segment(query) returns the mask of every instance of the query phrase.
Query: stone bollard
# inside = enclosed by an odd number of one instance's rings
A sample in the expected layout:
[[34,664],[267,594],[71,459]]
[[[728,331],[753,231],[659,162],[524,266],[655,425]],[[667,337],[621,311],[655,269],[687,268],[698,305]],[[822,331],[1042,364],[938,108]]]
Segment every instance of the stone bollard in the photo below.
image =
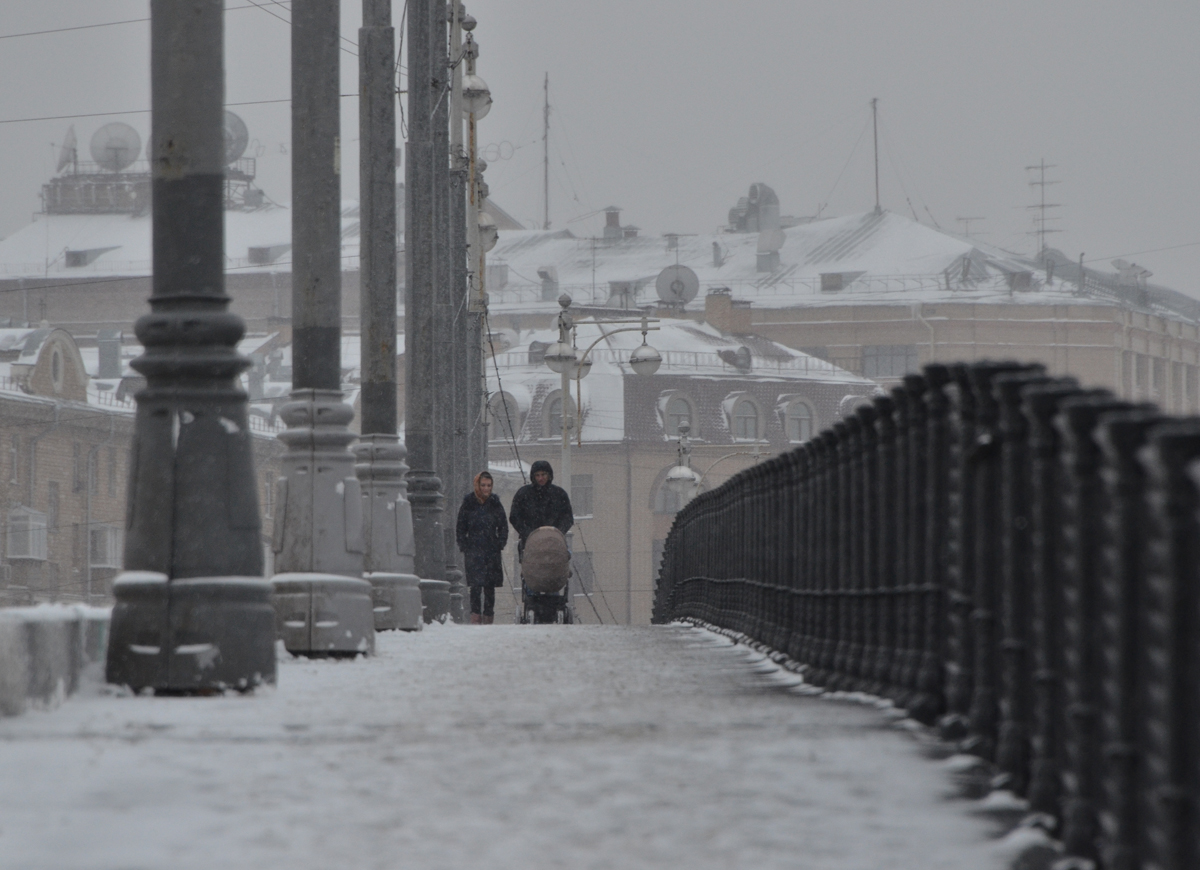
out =
[[1106,652],[1101,663],[1102,754],[1106,761],[1100,809],[1101,839],[1099,849],[1105,870],[1138,870],[1142,865],[1140,820],[1144,810],[1138,797],[1144,790],[1140,750],[1144,710],[1142,699],[1141,658],[1143,648],[1144,578],[1147,525],[1145,514],[1146,474],[1137,457],[1146,443],[1150,429],[1167,419],[1153,410],[1137,410],[1104,415],[1095,437],[1105,457],[1101,472],[1105,496],[1104,539],[1099,581],[1102,600],[1099,645]]

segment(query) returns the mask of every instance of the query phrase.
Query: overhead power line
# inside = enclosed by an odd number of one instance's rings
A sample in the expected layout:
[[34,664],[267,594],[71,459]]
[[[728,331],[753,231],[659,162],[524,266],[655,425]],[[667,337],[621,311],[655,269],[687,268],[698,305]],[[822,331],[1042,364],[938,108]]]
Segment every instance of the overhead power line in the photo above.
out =
[[[123,25],[139,23],[148,23],[151,19],[147,17],[139,18],[64,27],[35,31],[7,34],[0,34],[0,40],[47,35],[76,31]],[[227,7],[226,12],[252,8],[261,8],[257,3],[243,6]]]

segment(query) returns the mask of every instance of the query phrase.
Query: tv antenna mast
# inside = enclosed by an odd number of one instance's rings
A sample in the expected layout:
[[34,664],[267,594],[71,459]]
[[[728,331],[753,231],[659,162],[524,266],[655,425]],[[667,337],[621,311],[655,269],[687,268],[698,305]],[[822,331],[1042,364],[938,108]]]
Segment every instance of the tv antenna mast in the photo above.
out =
[[872,98],[871,102],[874,146],[874,170],[875,192],[875,215],[881,214],[880,196],[879,191],[879,163],[877,119],[877,110],[878,98]]
[[1035,229],[1032,234],[1037,236],[1038,242],[1037,256],[1041,256],[1046,250],[1045,237],[1047,233],[1063,232],[1057,228],[1052,229],[1047,227],[1047,221],[1059,219],[1055,216],[1047,217],[1047,210],[1061,207],[1060,203],[1046,203],[1046,186],[1060,183],[1059,180],[1046,180],[1046,170],[1057,167],[1053,164],[1046,164],[1043,158],[1038,164],[1025,167],[1027,171],[1037,170],[1038,174],[1037,180],[1028,182],[1031,187],[1038,187],[1040,192],[1040,202],[1026,208],[1037,211],[1037,216],[1034,220]]
[[543,230],[548,230],[550,226],[549,209],[549,165],[548,146],[550,107],[548,96],[548,70],[544,79],[544,105],[543,118],[544,122],[543,137],[543,177],[544,199],[544,212]]

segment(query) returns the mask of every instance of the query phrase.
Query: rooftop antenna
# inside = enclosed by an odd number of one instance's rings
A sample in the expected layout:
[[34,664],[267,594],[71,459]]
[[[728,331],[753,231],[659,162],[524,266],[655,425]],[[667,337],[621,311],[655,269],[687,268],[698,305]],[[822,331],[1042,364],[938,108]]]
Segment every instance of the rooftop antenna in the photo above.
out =
[[970,231],[970,223],[984,220],[987,218],[981,217],[956,217],[956,221],[962,225],[962,235],[968,239],[972,238]]
[[548,187],[549,175],[548,141],[549,129],[550,106],[548,98],[548,70],[544,79],[544,105],[543,118],[544,122],[543,139],[543,175],[544,197],[544,212],[543,230],[548,230],[550,226],[549,209],[549,191]]
[[875,214],[881,214],[881,210],[879,190],[879,172],[877,118],[877,110],[878,98],[871,99],[874,146],[874,167],[875,189]]
[[136,161],[141,151],[141,140],[139,134],[130,126],[122,122],[111,122],[98,129],[90,141],[90,152],[93,159],[99,167],[110,172],[117,173],[127,168]]
[[77,138],[73,123],[68,129],[60,149],[55,172],[61,172],[66,166],[71,166],[73,174],[78,174],[78,155]]
[[1038,242],[1037,256],[1041,256],[1046,251],[1045,237],[1047,233],[1061,232],[1061,229],[1047,229],[1046,222],[1057,218],[1047,218],[1046,213],[1047,209],[1060,208],[1061,204],[1046,202],[1046,186],[1060,183],[1060,181],[1046,179],[1046,170],[1057,167],[1053,164],[1046,164],[1043,157],[1039,164],[1026,166],[1026,170],[1038,170],[1038,180],[1030,181],[1028,185],[1040,188],[1040,203],[1026,207],[1039,213],[1035,220],[1035,230],[1033,234],[1037,236]]

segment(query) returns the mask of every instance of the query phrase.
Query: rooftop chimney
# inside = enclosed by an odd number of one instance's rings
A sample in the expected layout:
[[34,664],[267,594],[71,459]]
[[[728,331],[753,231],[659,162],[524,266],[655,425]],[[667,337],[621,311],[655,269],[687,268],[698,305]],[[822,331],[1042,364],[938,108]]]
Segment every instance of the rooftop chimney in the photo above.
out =
[[623,236],[619,220],[620,208],[615,206],[610,206],[604,210],[606,217],[606,222],[603,233],[603,239],[619,239]]

